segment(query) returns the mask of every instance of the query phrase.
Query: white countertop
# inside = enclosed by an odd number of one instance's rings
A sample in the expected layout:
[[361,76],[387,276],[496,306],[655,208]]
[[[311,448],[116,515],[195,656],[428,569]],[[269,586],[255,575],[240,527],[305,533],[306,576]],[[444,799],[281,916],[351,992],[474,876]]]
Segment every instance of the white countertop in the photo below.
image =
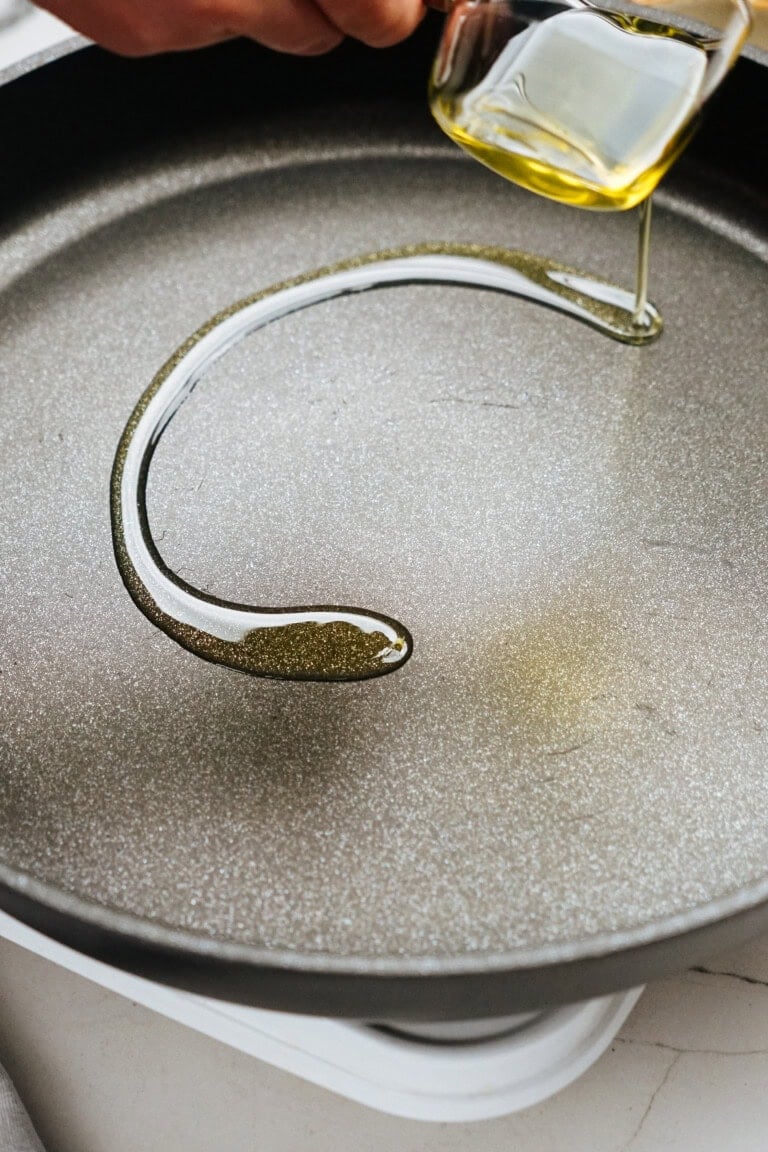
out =
[[72,30],[62,22],[46,12],[33,8],[29,13],[8,28],[4,28],[0,34],[0,69],[7,67],[28,55],[38,52],[73,35]]
[[691,971],[649,987],[611,1049],[581,1079],[544,1104],[504,1119],[472,1124],[436,1125],[391,1118],[340,1098],[157,1015],[9,943],[0,940],[0,1060],[12,1076],[49,1152],[356,1152],[738,1152],[765,1152],[768,1147],[768,938],[706,964],[707,971]]

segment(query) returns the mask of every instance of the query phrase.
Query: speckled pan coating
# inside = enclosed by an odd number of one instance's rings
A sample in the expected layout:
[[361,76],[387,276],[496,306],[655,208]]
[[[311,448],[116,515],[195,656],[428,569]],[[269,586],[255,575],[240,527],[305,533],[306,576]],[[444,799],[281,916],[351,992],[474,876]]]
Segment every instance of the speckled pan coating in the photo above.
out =
[[218,597],[249,603],[367,603],[404,621],[414,634],[415,654],[403,671],[369,684],[294,684],[253,680],[194,658],[157,631],[133,606],[114,566],[109,525],[109,474],[118,437],[139,394],[174,348],[218,309],[273,282],[383,246],[444,240],[525,247],[630,283],[635,221],[565,210],[513,189],[450,149],[407,107],[391,102],[369,126],[343,106],[329,122],[283,119],[271,149],[232,144],[133,170],[128,164],[36,214],[0,243],[0,629],[0,854],[3,864],[103,908],[297,961],[323,957],[330,970],[368,959],[399,971],[587,954],[611,933],[632,943],[768,896],[768,617],[768,418],[765,236],[735,225],[704,188],[659,200],[651,292],[668,326],[653,348],[629,349],[540,306],[470,290],[409,286],[345,298],[284,320],[246,341],[217,364],[169,428],[154,460],[149,493],[153,532],[169,565]]

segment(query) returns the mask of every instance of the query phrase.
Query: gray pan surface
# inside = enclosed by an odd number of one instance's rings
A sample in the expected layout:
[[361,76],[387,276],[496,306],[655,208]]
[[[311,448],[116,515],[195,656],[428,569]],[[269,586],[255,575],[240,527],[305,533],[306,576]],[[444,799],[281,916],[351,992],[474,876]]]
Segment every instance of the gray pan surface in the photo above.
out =
[[[539,305],[477,290],[425,285],[391,288],[324,303],[248,337],[211,369],[161,439],[149,479],[149,518],[166,562],[193,585],[244,604],[360,604],[399,618],[414,634],[414,657],[393,675],[360,684],[287,683],[249,678],[189,655],[139,614],[122,585],[112,553],[108,483],[116,445],[131,409],[157,369],[200,324],[230,303],[278,280],[382,247],[436,240],[510,244],[631,284],[635,217],[568,210],[518,191],[464,157],[430,123],[423,93],[434,29],[385,58],[349,48],[341,62],[290,63],[239,45],[177,62],[121,63],[89,49],[14,82],[0,92],[7,174],[0,245],[0,628],[0,871],[3,905],[77,946],[181,984],[281,1008],[395,1016],[482,1016],[633,983],[764,925],[768,885],[768,535],[768,343],[765,203],[745,175],[716,155],[714,127],[657,202],[651,294],[666,316],[666,333],[652,348],[628,348]],[[768,90],[757,64],[740,64],[751,84]]]

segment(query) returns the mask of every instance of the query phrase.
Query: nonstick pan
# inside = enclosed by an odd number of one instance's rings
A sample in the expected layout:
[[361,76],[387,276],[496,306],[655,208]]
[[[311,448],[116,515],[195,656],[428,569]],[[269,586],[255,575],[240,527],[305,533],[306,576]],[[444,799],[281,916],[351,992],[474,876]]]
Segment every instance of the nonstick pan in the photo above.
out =
[[653,347],[630,348],[537,303],[473,289],[421,283],[344,296],[268,325],[218,359],[158,442],[148,482],[148,517],[165,564],[211,596],[248,604],[363,604],[404,622],[414,639],[413,657],[389,676],[358,683],[292,683],[246,676],[186,652],[134,607],[113,556],[109,488],[116,447],[133,406],[158,370],[209,317],[271,284],[378,249],[427,242],[510,245],[631,286],[635,220],[560,207],[513,188],[460,154],[430,122],[424,89],[440,19],[435,16],[407,44],[379,54],[349,43],[326,59],[294,61],[241,42],[190,55],[127,62],[86,47],[11,78],[0,91],[0,437],[2,599],[0,905],[63,942],[133,971],[197,991],[268,1007],[363,1018],[459,1019],[508,1013],[626,988],[737,943],[768,925],[768,472],[766,145],[767,70],[759,58],[739,62],[693,146],[658,195],[651,289],[667,327]]

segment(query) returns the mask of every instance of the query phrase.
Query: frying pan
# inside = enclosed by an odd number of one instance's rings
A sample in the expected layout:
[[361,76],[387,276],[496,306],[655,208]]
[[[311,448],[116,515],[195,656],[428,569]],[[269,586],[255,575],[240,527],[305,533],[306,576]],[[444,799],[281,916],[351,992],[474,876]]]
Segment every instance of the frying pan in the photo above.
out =
[[440,21],[435,16],[406,44],[380,54],[349,43],[327,59],[294,61],[241,42],[190,55],[126,62],[88,46],[11,76],[0,92],[2,167],[0,262],[0,555],[2,559],[0,905],[84,953],[176,986],[266,1007],[361,1018],[456,1020],[531,1009],[629,987],[736,944],[768,925],[768,618],[766,318],[766,67],[758,52],[739,62],[695,142],[658,197],[651,290],[667,330],[652,348],[630,348],[539,304],[473,289],[419,283],[346,296],[279,321],[237,344],[210,369],[158,442],[148,480],[148,515],[164,564],[210,595],[247,604],[359,604],[399,619],[414,635],[413,658],[389,676],[360,683],[291,683],[245,676],[183,650],[135,608],[114,564],[108,483],[119,437],[136,402],[162,364],[212,315],[268,285],[381,248],[426,242],[498,244],[542,254],[630,285],[634,220],[567,209],[514,189],[459,154],[431,124],[423,91]]

